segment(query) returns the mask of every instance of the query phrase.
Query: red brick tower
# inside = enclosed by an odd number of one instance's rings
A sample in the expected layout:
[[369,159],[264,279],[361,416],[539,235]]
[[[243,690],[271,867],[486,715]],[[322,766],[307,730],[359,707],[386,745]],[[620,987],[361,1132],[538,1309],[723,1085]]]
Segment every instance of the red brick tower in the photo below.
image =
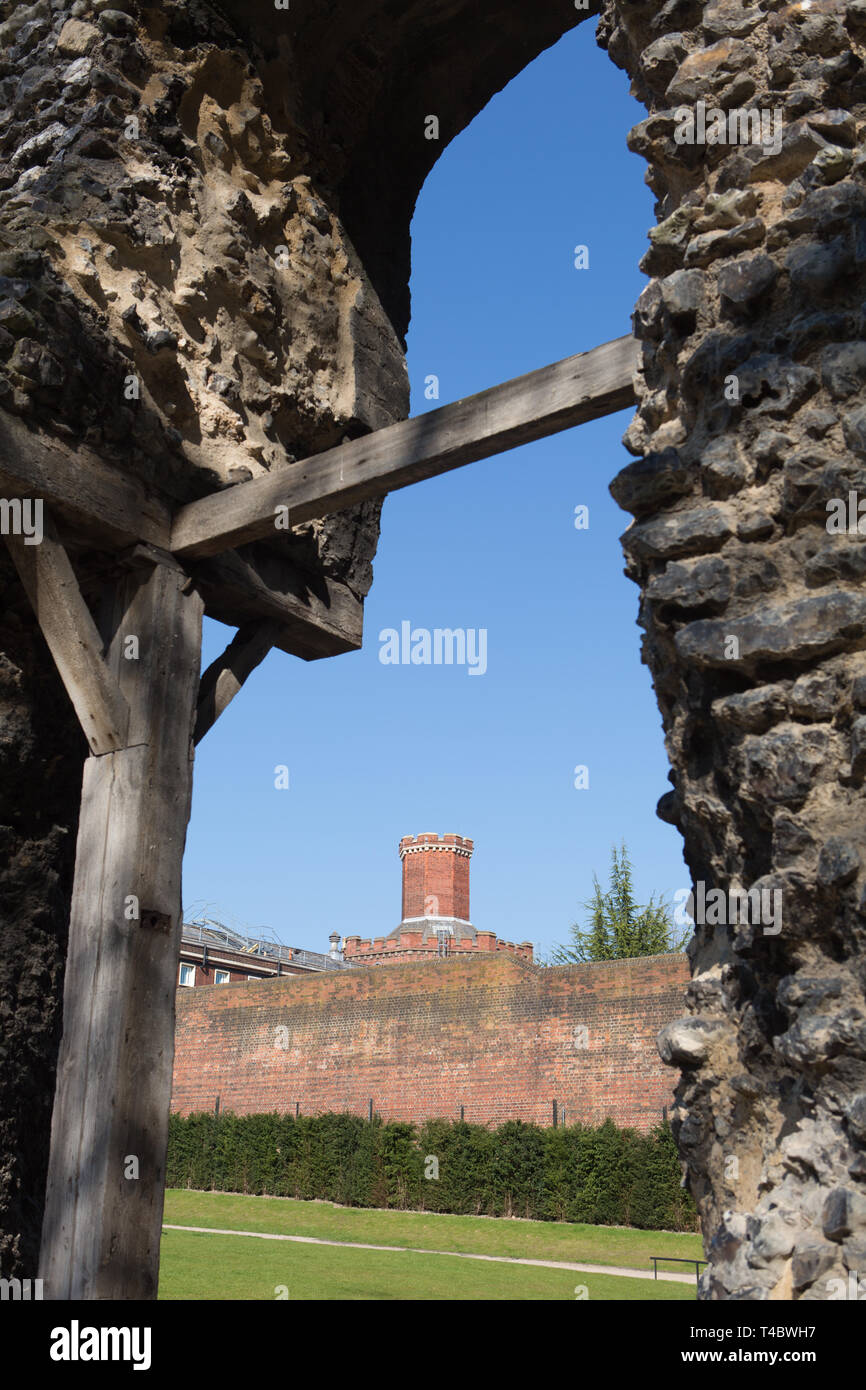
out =
[[402,924],[431,918],[446,919],[469,924],[469,865],[474,846],[473,841],[454,834],[439,835],[428,833],[415,836],[406,836],[400,841],[399,852],[403,868],[402,897]]
[[531,963],[533,955],[532,943],[525,941],[518,945],[498,939],[494,931],[476,929],[470,921],[469,874],[474,842],[459,835],[427,833],[400,839],[399,853],[402,864],[402,921],[389,934],[362,941],[361,936],[349,935],[345,938],[343,961],[353,966],[416,962],[437,958],[506,951]]

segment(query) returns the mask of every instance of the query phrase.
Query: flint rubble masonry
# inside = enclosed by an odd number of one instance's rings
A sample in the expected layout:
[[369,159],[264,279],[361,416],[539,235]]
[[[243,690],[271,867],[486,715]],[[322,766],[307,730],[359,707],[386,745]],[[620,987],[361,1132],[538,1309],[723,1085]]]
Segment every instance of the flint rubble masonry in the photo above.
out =
[[[827,500],[866,485],[866,373],[862,349],[866,287],[866,73],[866,6],[859,0],[678,6],[606,2],[599,37],[650,112],[628,141],[646,159],[659,219],[641,266],[651,278],[636,307],[633,328],[644,346],[638,412],[623,441],[635,458],[610,488],[634,520],[623,538],[628,573],[640,587],[644,659],[652,673],[673,772],[658,814],[681,830],[693,882],[782,894],[785,917],[776,935],[749,921],[698,927],[690,949],[689,1011],[659,1041],[664,1060],[683,1069],[672,1121],[701,1217],[709,1264],[700,1281],[703,1298],[764,1300],[826,1298],[826,1280],[863,1269],[866,1258],[864,1111],[866,1104],[866,739],[866,613],[857,543],[826,534]],[[782,110],[783,132],[777,146],[678,143],[676,108],[701,102],[708,108]],[[739,660],[725,659],[727,637],[738,637]]]

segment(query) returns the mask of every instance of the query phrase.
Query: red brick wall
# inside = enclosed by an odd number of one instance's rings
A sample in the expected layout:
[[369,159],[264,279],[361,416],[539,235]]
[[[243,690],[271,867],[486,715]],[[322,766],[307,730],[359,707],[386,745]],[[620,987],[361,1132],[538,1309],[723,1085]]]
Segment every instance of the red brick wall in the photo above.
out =
[[[414,960],[420,962],[438,959],[440,954],[437,941],[422,945],[423,931],[403,931],[398,938],[391,936],[385,939],[363,940],[357,935],[345,938],[343,955],[344,961],[373,966],[386,965]],[[497,939],[494,933],[477,932],[475,938],[460,936],[458,927],[454,937],[448,940],[448,955],[464,955],[469,952],[503,951],[518,955],[530,963],[533,958],[533,943],[525,942],[518,945]]]
[[414,1120],[457,1115],[462,1104],[468,1121],[497,1123],[514,1117],[549,1124],[553,1098],[566,1110],[566,1122],[600,1122],[609,1114],[618,1124],[650,1129],[671,1103],[676,1074],[661,1064],[654,1044],[660,1027],[683,1013],[688,967],[683,955],[540,969],[502,952],[376,970],[364,969],[178,991],[173,1109],[183,1113],[212,1109],[219,1094],[222,1108],[241,1113],[282,1111],[366,1113],[369,1097],[382,1118]]

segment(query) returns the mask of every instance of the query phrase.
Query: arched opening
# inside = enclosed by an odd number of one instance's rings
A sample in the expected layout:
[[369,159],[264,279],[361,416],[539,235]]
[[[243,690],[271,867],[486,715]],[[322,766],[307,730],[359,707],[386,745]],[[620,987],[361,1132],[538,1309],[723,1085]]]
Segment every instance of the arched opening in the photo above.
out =
[[[639,661],[635,587],[623,577],[619,536],[627,520],[608,494],[608,482],[627,459],[619,440],[632,412],[623,413],[394,493],[386,500],[361,653],[307,666],[296,674],[306,733],[298,742],[285,719],[285,659],[272,656],[200,749],[185,873],[185,898],[249,928],[265,924],[318,951],[336,924],[368,938],[395,924],[393,847],[403,834],[436,827],[475,837],[473,916],[510,940],[532,940],[543,956],[565,939],[591,891],[593,871],[605,878],[612,844],[625,840],[632,851],[638,894],[672,894],[684,883],[679,837],[652,814],[668,771],[649,674]],[[413,415],[625,333],[644,280],[637,268],[653,207],[624,136],[642,113],[586,24],[570,32],[506,86],[440,156],[419,197],[413,224],[412,314],[408,342]],[[414,630],[457,629],[486,634],[485,669],[381,664],[382,634],[408,621]],[[228,777],[253,813],[244,825],[224,816],[217,785]],[[339,836],[340,874],[330,872],[335,850],[331,819],[342,806],[349,832]],[[289,764],[290,788],[274,789],[272,768]],[[284,730],[285,754],[274,754],[273,729]],[[577,789],[576,768],[588,768],[588,788]]]

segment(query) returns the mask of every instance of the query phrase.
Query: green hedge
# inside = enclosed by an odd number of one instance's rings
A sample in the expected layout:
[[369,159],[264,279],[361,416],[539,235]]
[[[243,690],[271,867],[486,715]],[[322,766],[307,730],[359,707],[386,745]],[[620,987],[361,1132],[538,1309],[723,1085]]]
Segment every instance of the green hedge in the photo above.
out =
[[680,1184],[680,1167],[669,1125],[665,1122],[646,1135],[616,1127],[610,1119],[598,1127],[578,1125],[554,1129],[511,1120],[495,1130],[461,1121],[432,1120],[421,1126],[399,1122],[368,1121],[352,1114],[327,1114],[315,1117],[269,1114],[239,1116],[226,1112],[219,1114],[171,1115],[167,1171],[168,1187],[321,1199],[349,1206],[406,1209],[495,1216],[508,1216],[681,1231],[697,1230],[695,1204]]

